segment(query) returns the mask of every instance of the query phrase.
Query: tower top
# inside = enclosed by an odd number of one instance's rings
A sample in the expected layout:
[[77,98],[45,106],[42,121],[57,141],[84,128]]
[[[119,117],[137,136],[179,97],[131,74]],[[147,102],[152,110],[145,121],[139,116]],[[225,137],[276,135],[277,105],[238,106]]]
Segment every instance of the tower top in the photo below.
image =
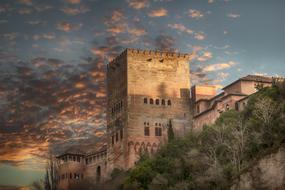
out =
[[112,60],[109,64],[112,64],[118,61],[121,57],[125,55],[136,56],[140,56],[152,58],[163,58],[167,59],[168,58],[177,59],[190,60],[193,56],[193,54],[180,53],[169,51],[150,50],[141,49],[127,48],[123,51],[123,52]]

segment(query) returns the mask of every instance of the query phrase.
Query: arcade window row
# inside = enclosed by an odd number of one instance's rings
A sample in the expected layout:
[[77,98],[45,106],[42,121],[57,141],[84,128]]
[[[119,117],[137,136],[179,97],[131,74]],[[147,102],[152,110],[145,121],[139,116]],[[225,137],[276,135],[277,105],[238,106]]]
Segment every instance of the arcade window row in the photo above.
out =
[[151,98],[147,99],[149,98],[144,98],[143,103],[144,101],[144,104],[159,105],[167,106],[171,106],[172,102],[171,104],[171,100],[167,100],[163,99],[159,100],[161,99],[155,99]]

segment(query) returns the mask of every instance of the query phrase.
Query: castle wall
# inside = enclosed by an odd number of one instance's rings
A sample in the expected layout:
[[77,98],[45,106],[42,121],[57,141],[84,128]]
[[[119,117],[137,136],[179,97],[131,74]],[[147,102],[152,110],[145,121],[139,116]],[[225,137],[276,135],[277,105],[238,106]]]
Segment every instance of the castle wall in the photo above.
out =
[[[132,167],[138,159],[140,151],[137,151],[137,148],[146,151],[155,151],[159,146],[167,141],[167,125],[171,119],[175,134],[182,136],[186,131],[190,129],[190,98],[189,57],[183,55],[171,54],[156,52],[146,52],[128,51],[128,126],[127,130],[128,136],[128,142],[129,148],[127,154],[128,161],[127,168]],[[155,136],[155,128],[159,128],[161,131],[161,136]],[[148,127],[150,133],[147,137],[144,132],[146,126]]]

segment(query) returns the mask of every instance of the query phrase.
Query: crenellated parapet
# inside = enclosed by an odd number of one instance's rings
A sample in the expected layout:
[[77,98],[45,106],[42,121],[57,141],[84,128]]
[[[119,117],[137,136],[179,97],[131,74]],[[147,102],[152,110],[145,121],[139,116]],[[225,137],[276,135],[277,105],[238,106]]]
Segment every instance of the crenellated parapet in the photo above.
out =
[[151,57],[158,58],[169,58],[180,59],[184,59],[188,60],[192,58],[191,54],[179,53],[167,51],[149,50],[133,49],[129,49],[129,48],[125,50],[127,51],[128,55],[135,56]]
[[147,58],[148,60],[146,61],[150,61],[152,59],[157,59],[161,60],[166,59],[172,59],[188,61],[192,59],[194,55],[192,54],[183,53],[179,53],[167,51],[149,50],[137,49],[127,48],[118,56],[111,61],[109,62],[108,66],[111,67],[115,66],[119,66],[120,61],[128,56],[130,57],[134,57],[139,58],[137,57],[143,58]]

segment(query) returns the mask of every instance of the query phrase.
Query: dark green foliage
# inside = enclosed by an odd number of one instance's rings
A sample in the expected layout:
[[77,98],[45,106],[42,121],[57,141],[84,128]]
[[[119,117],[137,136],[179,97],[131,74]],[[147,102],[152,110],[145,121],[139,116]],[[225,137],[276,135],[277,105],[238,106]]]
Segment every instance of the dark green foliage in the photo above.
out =
[[172,122],[173,121],[169,120],[168,129],[168,141],[171,142],[174,138],[174,133],[173,129]]
[[233,110],[228,111],[222,114],[213,125],[205,126],[202,132],[198,134],[190,133],[186,138],[174,138],[173,129],[169,127],[168,133],[169,143],[161,148],[155,156],[144,155],[135,168],[128,172],[127,176],[124,181],[122,189],[161,189],[165,190],[169,189],[173,190],[178,189],[197,189],[202,190],[206,189],[219,190],[229,189],[233,178],[235,178],[246,168],[250,167],[250,163],[275,147],[278,147],[285,138],[285,83],[271,87],[263,88],[249,98],[248,104],[245,110],[241,112],[237,112]]

